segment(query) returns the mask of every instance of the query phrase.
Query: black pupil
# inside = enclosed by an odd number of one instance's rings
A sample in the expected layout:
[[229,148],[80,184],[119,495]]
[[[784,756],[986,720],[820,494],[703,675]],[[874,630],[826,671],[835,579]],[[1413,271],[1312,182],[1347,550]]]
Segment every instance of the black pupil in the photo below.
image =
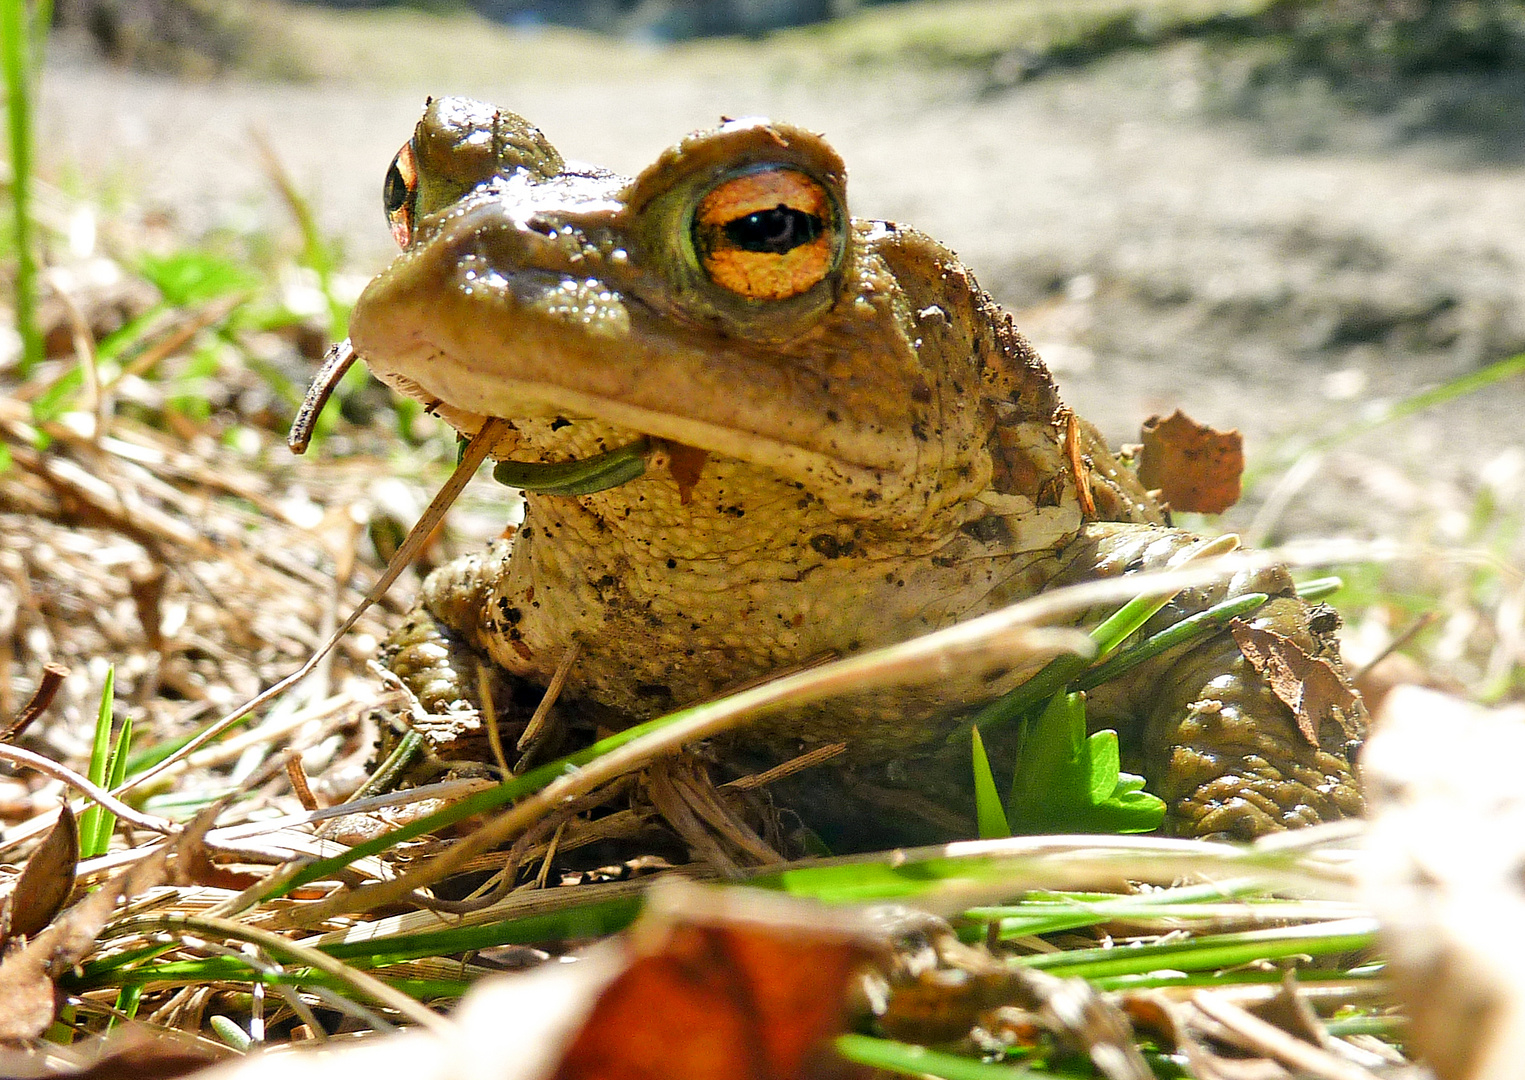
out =
[[386,213],[390,216],[408,205],[412,194],[395,159],[385,176],[383,196]]
[[783,254],[820,236],[825,226],[821,218],[781,203],[772,209],[755,212],[729,222],[723,227],[727,238],[737,247],[750,252]]

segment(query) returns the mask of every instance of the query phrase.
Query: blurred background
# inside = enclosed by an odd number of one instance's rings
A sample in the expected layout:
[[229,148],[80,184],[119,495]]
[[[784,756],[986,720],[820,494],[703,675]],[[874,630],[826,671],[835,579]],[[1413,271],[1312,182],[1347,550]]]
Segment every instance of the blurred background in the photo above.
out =
[[[1074,404],[1123,442],[1150,413],[1181,406],[1205,421],[1246,429],[1253,461],[1286,463],[1306,439],[1338,432],[1416,390],[1525,349],[1525,4],[1503,0],[517,0],[396,4],[221,3],[216,0],[58,0],[39,101],[40,172],[200,242],[269,245],[298,227],[270,172],[272,155],[311,210],[352,292],[392,250],[380,208],[380,180],[428,94],[469,93],[527,115],[566,155],[632,173],[685,132],[727,115],[766,114],[822,130],[849,162],[854,213],[916,224],[951,245],[1036,339]],[[1323,530],[1389,531],[1420,512],[1464,512],[1479,485],[1522,473],[1519,379],[1504,389],[1353,443],[1359,459],[1327,459],[1255,527],[1265,536]],[[1240,513],[1252,518],[1271,495],[1263,485]]]
[[[26,367],[33,413],[71,384],[82,314],[119,397],[155,423],[241,452],[261,469],[293,470],[281,484],[313,483],[312,465],[287,456],[279,438],[327,342],[343,335],[347,305],[394,251],[381,210],[381,178],[429,95],[472,94],[528,116],[566,156],[633,174],[686,132],[726,117],[761,113],[821,130],[848,162],[852,212],[916,225],[954,248],[1036,342],[1070,402],[1118,444],[1133,441],[1144,418],[1177,408],[1247,435],[1247,497],[1221,520],[1187,525],[1236,529],[1257,545],[1305,536],[1389,537],[1448,555],[1395,575],[1373,566],[1346,573],[1353,606],[1378,598],[1377,648],[1417,611],[1452,611],[1431,633],[1430,658],[1485,653],[1464,675],[1501,689],[1519,676],[1525,606],[1525,374],[1525,248],[1525,1],[1499,0],[509,0],[391,4],[197,0],[56,0],[35,93],[35,203],[48,286],[38,294],[48,367]],[[358,375],[346,382],[326,446],[331,453],[445,437]],[[172,307],[185,325],[185,339],[160,349],[142,321]],[[19,372],[14,334],[0,341],[0,381]]]

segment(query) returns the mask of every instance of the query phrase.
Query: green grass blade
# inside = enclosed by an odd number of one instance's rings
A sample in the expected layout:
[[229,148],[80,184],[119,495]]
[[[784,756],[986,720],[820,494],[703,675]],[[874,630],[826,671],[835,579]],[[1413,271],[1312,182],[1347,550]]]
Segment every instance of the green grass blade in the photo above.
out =
[[32,234],[31,203],[32,160],[32,127],[31,116],[34,55],[30,47],[34,39],[24,0],[0,0],[0,64],[3,68],[6,91],[8,136],[12,173],[12,229],[17,261],[14,282],[14,308],[16,328],[22,341],[20,373],[24,379],[43,358],[43,340],[37,320],[37,284],[38,266]]
[[[89,780],[97,786],[105,786],[109,774],[114,692],[114,666],[108,667],[103,686],[87,775]],[[83,812],[80,818],[79,837],[80,857],[85,860],[103,853],[102,839],[109,839],[109,829],[101,836],[108,812],[98,806],[91,806]]]
[[1101,978],[1111,976],[1148,974],[1164,970],[1189,972],[1230,968],[1238,965],[1298,956],[1326,956],[1369,948],[1375,943],[1376,929],[1372,919],[1351,919],[1319,926],[1210,935],[1183,941],[1114,948],[1083,949],[1013,958],[1012,963],[1046,970],[1065,977]]
[[214,1033],[228,1046],[242,1053],[251,1050],[253,1042],[249,1034],[239,1025],[231,1019],[221,1014],[214,1014],[209,1017],[208,1022]]
[[878,1069],[913,1076],[928,1076],[952,1080],[1016,1080],[1043,1075],[1021,1066],[1005,1064],[989,1063],[926,1047],[858,1034],[843,1034],[833,1042],[837,1052],[848,1061]]
[[1088,690],[1116,678],[1169,649],[1197,640],[1219,629],[1234,618],[1240,617],[1261,606],[1270,598],[1265,593],[1251,593],[1226,601],[1189,617],[1116,654],[1077,677],[1070,686],[1076,690]]
[[1343,579],[1338,576],[1332,575],[1303,582],[1297,584],[1296,591],[1298,596],[1308,602],[1314,602],[1327,598],[1342,589],[1344,585]]
[[971,731],[972,760],[974,783],[974,794],[979,837],[983,839],[997,839],[1012,836],[999,792],[990,765],[978,727],[973,727]]
[[[130,1019],[135,1017],[141,1000],[142,992],[142,987],[137,985],[123,987],[119,990],[115,1006],[116,1010]],[[117,1016],[113,1015],[109,1020],[107,1027],[108,1031],[116,1027],[119,1021]]]
[[1446,402],[1478,392],[1494,384],[1525,373],[1525,352],[1495,362],[1477,371],[1467,373],[1434,387],[1427,388],[1391,404],[1374,416],[1357,421],[1331,434],[1294,448],[1269,455],[1265,463],[1247,470],[1244,480],[1246,489],[1269,472],[1282,468],[1307,455],[1323,453],[1387,425]]
[[399,843],[437,830],[476,814],[488,812],[541,789],[566,772],[577,768],[641,736],[687,719],[693,710],[686,709],[625,729],[573,754],[541,766],[495,787],[479,792],[407,825],[355,846],[337,855],[315,861],[290,879],[276,886],[263,900],[278,897],[301,885],[330,876],[359,858],[380,853]]
[[[132,721],[128,716],[124,721],[109,760],[105,786],[109,791],[119,787],[124,781],[132,733]],[[117,818],[115,814],[103,808],[95,807],[99,812],[95,841],[99,849],[95,854],[103,854],[109,847],[110,838],[114,830]]]

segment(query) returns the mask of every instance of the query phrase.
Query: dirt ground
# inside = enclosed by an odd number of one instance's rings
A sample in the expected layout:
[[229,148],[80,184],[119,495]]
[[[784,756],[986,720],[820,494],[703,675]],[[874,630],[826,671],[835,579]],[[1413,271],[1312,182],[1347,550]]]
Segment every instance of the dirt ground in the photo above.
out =
[[[1318,93],[1290,94],[1274,123],[1230,119],[1215,106],[1215,68],[1198,45],[1123,56],[994,92],[959,74],[839,71],[738,62],[723,72],[654,55],[645,66],[602,64],[596,46],[564,75],[470,72],[423,87],[404,70],[392,81],[261,84],[233,80],[189,85],[109,69],[66,47],[55,50],[44,84],[41,137],[46,165],[109,180],[172,212],[188,230],[262,228],[283,218],[249,134],[265,133],[364,277],[381,265],[391,250],[380,207],[380,181],[393,152],[408,135],[426,93],[470,92],[531,117],[567,156],[634,172],[682,133],[726,115],[766,114],[823,130],[849,163],[854,213],[915,224],[957,249],[990,291],[1013,308],[1059,375],[1067,398],[1118,442],[1131,439],[1145,416],[1180,405],[1198,418],[1246,431],[1252,464],[1286,464],[1299,440],[1341,431],[1413,391],[1525,349],[1525,166],[1488,163],[1466,144],[1436,140],[1395,144],[1381,118],[1347,117]],[[1272,497],[1273,479],[1260,482],[1227,522],[1262,539],[1336,532],[1458,538],[1480,488],[1517,501],[1525,478],[1525,379],[1353,441]],[[1317,153],[1288,150],[1312,127],[1329,135]]]

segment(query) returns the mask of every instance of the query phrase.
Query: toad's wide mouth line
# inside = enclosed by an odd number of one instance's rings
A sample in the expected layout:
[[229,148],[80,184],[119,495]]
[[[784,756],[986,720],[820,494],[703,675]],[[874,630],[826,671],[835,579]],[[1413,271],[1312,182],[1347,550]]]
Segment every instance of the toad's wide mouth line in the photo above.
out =
[[[619,486],[644,475],[652,448],[652,440],[641,434],[630,443],[591,457],[553,463],[500,460],[493,469],[494,479],[507,486],[535,493],[579,496],[593,494]],[[303,453],[307,448],[319,414],[344,374],[357,356],[346,338],[330,348],[322,368],[315,377],[293,422],[287,443],[295,453]]]

